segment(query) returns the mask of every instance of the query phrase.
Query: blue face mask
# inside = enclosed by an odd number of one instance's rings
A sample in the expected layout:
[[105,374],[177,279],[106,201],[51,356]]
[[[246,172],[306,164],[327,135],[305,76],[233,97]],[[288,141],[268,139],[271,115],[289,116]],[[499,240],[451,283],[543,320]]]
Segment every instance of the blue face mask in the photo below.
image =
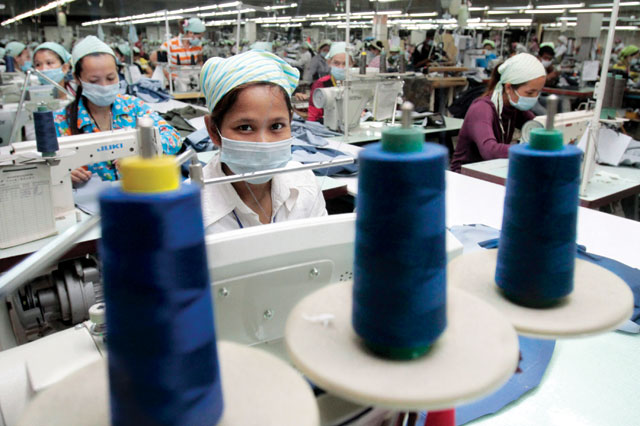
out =
[[120,84],[116,83],[109,85],[101,85],[88,83],[83,81],[82,86],[83,90],[82,94],[87,97],[89,101],[98,106],[104,107],[113,104],[120,88]]
[[[537,104],[539,96],[533,97],[525,97],[518,94],[519,97],[518,102],[513,102],[510,96],[508,96],[511,105],[517,109],[521,111],[526,111],[530,110]],[[514,90],[517,93],[518,92]]]
[[190,46],[201,46],[202,44],[202,40],[198,38],[193,38],[189,39]]
[[32,68],[32,63],[31,61],[27,61],[21,66],[21,70],[25,72]]
[[326,58],[328,54],[328,52],[320,52],[320,55],[324,58]]
[[[61,67],[57,68],[42,70],[40,72],[52,80],[58,83],[62,82],[65,76],[63,71]],[[43,85],[49,85],[52,84],[43,78],[44,77],[39,76],[38,77],[39,82]]]
[[[238,141],[222,137],[218,131],[222,143],[220,160],[224,163],[236,174],[241,174],[285,167],[291,158],[291,146],[293,138],[275,142],[260,142]],[[271,180],[271,176],[247,179],[247,182],[254,184],[260,184],[265,183]]]
[[332,66],[331,69],[331,75],[337,80],[345,80],[346,78],[346,72],[345,68],[341,68]]

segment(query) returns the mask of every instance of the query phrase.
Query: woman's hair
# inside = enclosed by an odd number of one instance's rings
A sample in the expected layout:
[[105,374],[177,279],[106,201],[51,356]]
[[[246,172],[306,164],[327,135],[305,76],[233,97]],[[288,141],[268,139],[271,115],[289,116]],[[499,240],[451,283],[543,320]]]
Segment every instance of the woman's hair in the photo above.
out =
[[33,62],[35,62],[35,59],[37,55],[41,52],[47,52],[52,53],[57,57],[61,64],[62,65],[64,65],[64,62],[60,55],[54,51],[50,49],[43,48],[38,50],[33,54]]
[[[493,68],[490,80],[487,86],[487,90],[480,96],[491,96],[495,88],[500,80],[501,76],[500,72],[498,70],[502,63],[500,63]],[[516,89],[523,84],[512,84],[511,86]]]
[[[82,85],[79,83],[76,93],[75,100],[66,107],[66,115],[70,130],[72,135],[76,135],[82,133],[77,124],[78,118],[78,112],[80,99],[82,98]],[[78,82],[80,81],[80,76],[82,72],[82,63],[85,57],[90,56],[96,57],[104,55],[113,56],[106,53],[98,52],[89,54],[81,58],[75,65],[73,74]],[[85,100],[85,106],[86,104],[86,98]]]
[[215,106],[210,115],[215,126],[219,129],[226,114],[233,106],[237,100],[239,95],[244,89],[255,86],[268,86],[277,88],[284,98],[289,114],[290,121],[293,114],[293,109],[290,98],[288,94],[282,86],[269,82],[250,82],[238,86],[223,96],[223,97]]

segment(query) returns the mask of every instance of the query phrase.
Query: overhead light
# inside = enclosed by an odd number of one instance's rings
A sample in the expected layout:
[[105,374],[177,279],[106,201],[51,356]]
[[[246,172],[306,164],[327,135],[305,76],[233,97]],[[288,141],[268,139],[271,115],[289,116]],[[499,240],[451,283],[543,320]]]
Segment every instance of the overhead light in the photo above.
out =
[[431,12],[427,13],[412,13],[408,15],[411,17],[434,17],[438,15],[438,13],[436,12]]
[[602,13],[611,12],[611,8],[590,8],[588,9],[570,9],[569,12],[572,13]]
[[516,14],[519,12],[516,10],[490,10],[486,13],[489,15],[505,15]]
[[495,10],[514,10],[531,9],[534,7],[530,5],[525,5],[527,6],[506,6],[502,7],[502,6],[492,8]]
[[531,10],[527,10],[523,11],[523,13],[530,14],[560,14],[564,13],[564,9],[545,9],[541,10],[537,9],[529,9]]
[[563,21],[576,21],[577,19],[577,17],[569,17],[563,16],[556,19]]
[[279,10],[289,8],[293,8],[298,6],[298,4],[297,3],[294,3],[287,5],[267,6],[263,8],[268,11],[275,10]]
[[16,16],[13,18],[6,20],[1,23],[2,26],[5,26],[15,22],[18,22],[24,19],[41,14],[47,11],[66,5],[76,0],[56,0],[45,5],[39,8],[34,9]]
[[485,11],[489,9],[489,7],[487,6],[483,7],[471,7],[467,10],[472,11]]
[[576,3],[574,4],[561,4],[543,5],[539,5],[535,7],[538,9],[560,9],[577,8],[581,8],[585,6],[585,3]]
[[[621,7],[640,6],[640,2],[638,1],[633,1],[631,2],[620,2],[619,6]],[[589,7],[613,7],[613,3],[600,3],[598,4],[590,4]]]

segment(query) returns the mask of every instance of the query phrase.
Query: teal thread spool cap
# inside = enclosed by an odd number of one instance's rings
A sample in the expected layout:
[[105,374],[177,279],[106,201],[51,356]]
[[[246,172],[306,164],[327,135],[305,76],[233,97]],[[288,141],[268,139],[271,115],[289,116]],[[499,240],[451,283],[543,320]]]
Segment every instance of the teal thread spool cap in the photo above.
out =
[[[423,150],[424,144],[424,134],[411,126],[411,113],[414,107],[409,103],[405,103],[402,107],[403,112],[402,117],[402,127],[394,127],[385,129],[382,133],[381,143],[384,151],[398,153],[404,153],[419,152]],[[374,353],[384,358],[395,360],[409,360],[418,358],[430,351],[431,345],[412,347],[393,347],[377,344],[364,340],[365,346]]]
[[562,150],[564,145],[562,133],[554,128],[554,119],[557,112],[558,104],[558,97],[554,95],[550,95],[547,101],[547,112],[545,128],[541,129],[535,129],[531,131],[529,143],[530,148],[543,151],[558,151]]

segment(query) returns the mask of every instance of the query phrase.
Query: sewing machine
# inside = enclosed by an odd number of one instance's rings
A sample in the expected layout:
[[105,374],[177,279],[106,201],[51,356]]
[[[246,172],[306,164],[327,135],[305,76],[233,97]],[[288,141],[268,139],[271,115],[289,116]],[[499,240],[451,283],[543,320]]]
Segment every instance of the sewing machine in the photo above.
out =
[[[57,217],[64,216],[75,210],[72,194],[71,171],[77,168],[94,163],[113,160],[140,154],[142,138],[138,129],[130,130],[120,130],[83,134],[58,138],[60,155],[56,157],[59,163],[51,167],[52,194],[54,213]],[[11,156],[1,158],[5,162],[9,161],[12,165],[27,164],[34,159],[34,154],[38,155],[35,141],[13,143],[9,149]],[[153,145],[156,153],[161,153],[162,149],[158,130],[154,129]]]
[[[362,75],[354,74],[354,80],[349,82],[347,105],[348,121],[348,127],[350,131],[358,128],[364,109],[367,108],[371,111],[375,122],[390,119],[395,115],[397,97],[402,94],[404,82],[396,78],[396,74],[381,76]],[[324,109],[324,125],[328,128],[335,131],[344,131],[345,127],[344,123],[345,119],[344,106],[345,86],[321,88],[315,90],[313,96],[313,105]]]
[[[320,288],[333,283],[351,281],[353,277],[355,214],[342,214],[273,224],[206,236],[206,242],[218,340],[226,340],[260,348],[288,361],[283,339],[285,322],[290,311],[302,298]],[[0,426],[14,426],[28,404],[37,394],[106,354],[102,338],[96,332],[96,323],[89,321],[21,346],[0,352]],[[324,425],[337,425],[358,418],[352,425],[362,425],[380,415],[380,409],[367,412],[368,408],[346,401],[324,392],[317,397]],[[447,231],[447,253],[449,261],[462,253],[462,245]],[[0,335],[12,333],[7,313],[0,310]]]
[[172,66],[171,71],[174,76],[174,92],[179,93],[183,93],[200,92],[200,83],[199,78],[201,67],[199,66],[188,66],[182,65],[180,66]]

